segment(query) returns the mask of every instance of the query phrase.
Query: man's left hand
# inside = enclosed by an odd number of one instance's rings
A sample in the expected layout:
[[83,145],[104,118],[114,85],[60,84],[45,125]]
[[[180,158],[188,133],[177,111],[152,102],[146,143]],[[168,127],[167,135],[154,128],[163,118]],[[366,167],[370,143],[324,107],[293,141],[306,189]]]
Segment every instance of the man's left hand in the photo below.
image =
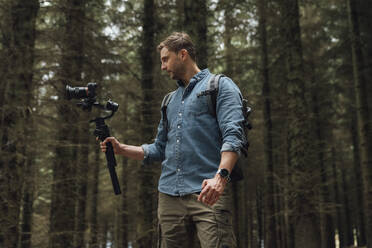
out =
[[227,183],[227,180],[223,178],[218,174],[213,178],[204,180],[202,184],[202,190],[198,198],[198,201],[202,201],[203,203],[211,206],[214,205],[222,194],[224,190]]

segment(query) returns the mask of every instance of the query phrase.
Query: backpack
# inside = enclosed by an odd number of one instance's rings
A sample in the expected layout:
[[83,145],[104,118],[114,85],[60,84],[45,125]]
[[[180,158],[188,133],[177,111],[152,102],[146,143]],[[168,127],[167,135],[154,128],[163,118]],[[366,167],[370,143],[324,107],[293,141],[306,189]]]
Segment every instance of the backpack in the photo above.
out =
[[[207,84],[207,90],[198,93],[197,97],[206,96],[208,97],[207,101],[208,105],[209,113],[216,118],[217,117],[216,113],[216,109],[217,99],[219,87],[219,82],[220,78],[225,76],[222,74],[213,74]],[[240,95],[243,104],[242,109],[244,120],[242,124],[244,131],[244,139],[243,146],[240,151],[247,157],[247,153],[249,144],[247,137],[248,130],[252,129],[252,126],[248,118],[252,110],[248,105],[248,101],[242,97],[241,93]],[[167,94],[164,98],[161,105],[161,109],[163,117],[163,124],[164,128],[168,131],[168,123],[166,111],[169,103],[172,97],[176,91],[172,91]],[[243,179],[243,173],[241,168],[236,164],[230,176],[232,181],[238,181]]]

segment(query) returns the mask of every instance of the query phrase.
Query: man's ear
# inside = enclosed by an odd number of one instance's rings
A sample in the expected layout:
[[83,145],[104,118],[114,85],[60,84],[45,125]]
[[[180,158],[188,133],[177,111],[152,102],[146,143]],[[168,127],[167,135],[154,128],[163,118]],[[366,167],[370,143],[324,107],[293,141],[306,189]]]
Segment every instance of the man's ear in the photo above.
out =
[[179,53],[180,53],[181,59],[183,59],[183,60],[187,58],[188,54],[187,50],[185,49],[181,49]]

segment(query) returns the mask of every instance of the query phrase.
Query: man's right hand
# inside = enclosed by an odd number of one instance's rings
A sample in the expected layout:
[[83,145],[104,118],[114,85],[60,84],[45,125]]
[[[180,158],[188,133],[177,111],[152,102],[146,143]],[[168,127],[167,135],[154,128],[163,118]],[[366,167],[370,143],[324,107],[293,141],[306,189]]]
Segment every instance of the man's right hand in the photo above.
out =
[[100,142],[100,147],[102,151],[102,152],[106,152],[107,147],[106,143],[109,142],[111,142],[113,148],[114,154],[123,154],[124,150],[123,146],[116,138],[112,137],[108,137],[102,142]]
[[[107,148],[107,142],[111,142],[113,148],[114,154],[118,154],[130,158],[137,160],[143,160],[144,158],[144,152],[142,147],[140,146],[134,146],[120,143],[116,138],[112,137],[108,137],[102,142],[100,142],[100,147],[102,151],[102,152],[106,152]],[[98,142],[98,137],[97,140]]]

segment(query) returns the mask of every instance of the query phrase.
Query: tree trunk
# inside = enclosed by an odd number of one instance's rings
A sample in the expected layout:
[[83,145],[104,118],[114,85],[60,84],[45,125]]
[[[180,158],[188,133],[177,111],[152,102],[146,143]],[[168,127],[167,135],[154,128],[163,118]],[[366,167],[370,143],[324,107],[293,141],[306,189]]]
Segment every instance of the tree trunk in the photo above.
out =
[[[251,206],[251,199],[249,199],[248,190],[243,190],[243,206],[244,204],[243,210],[245,214],[243,216],[243,243],[242,241],[243,246],[242,247],[250,248],[250,240],[252,236],[252,227],[251,223],[253,222],[253,216]],[[247,189],[247,180],[244,180],[243,185],[243,189]]]
[[356,112],[352,110],[348,112],[351,113],[351,128],[350,133],[351,133],[353,149],[353,159],[354,183],[356,191],[356,200],[353,207],[356,209],[357,235],[357,241],[359,246],[365,246],[366,244],[365,228],[364,199],[363,181],[361,165],[360,159],[359,142],[357,124],[357,117]]
[[[85,242],[86,218],[87,191],[88,183],[86,174],[87,166],[90,166],[89,159],[89,139],[90,133],[88,123],[83,123],[81,129],[80,136],[80,151],[78,155],[77,176],[77,196],[76,207],[75,234],[75,248],[85,248]],[[88,119],[88,116],[82,115],[84,119]]]
[[[283,213],[279,215],[279,220],[277,224],[278,228],[279,226],[280,238],[280,246],[281,248],[285,248],[289,247],[288,244],[287,236],[288,234],[288,227],[286,219],[287,214],[284,213],[287,211],[286,204],[286,197],[284,196],[277,196],[277,204],[279,207],[278,211],[284,212]],[[278,190],[277,191],[279,195],[280,193],[280,191]],[[282,195],[284,193],[282,192],[281,192]],[[277,188],[279,188],[278,185]]]
[[240,195],[239,192],[239,187],[238,182],[231,182],[232,186],[231,185],[232,193],[232,201],[233,217],[233,226],[235,237],[236,237],[237,247],[241,247],[240,244],[241,244],[240,233],[240,227],[239,229],[240,224],[239,211],[240,213],[239,202]]
[[109,228],[108,221],[106,220],[103,225],[103,229],[102,231],[103,235],[103,239],[102,239],[100,247],[105,248],[107,248],[107,245],[109,241]]
[[84,51],[83,53],[85,4],[85,0],[66,0],[64,3],[66,22],[63,27],[64,36],[61,42],[61,53],[62,51],[61,65],[59,73],[59,79],[62,83],[59,89],[59,102],[57,109],[59,120],[58,124],[59,134],[57,138],[57,142],[55,162],[53,168],[53,180],[51,210],[50,223],[50,237],[49,244],[50,248],[74,247],[74,240],[75,214],[76,192],[75,186],[76,182],[76,169],[77,153],[76,148],[71,144],[77,144],[79,135],[78,129],[75,124],[77,119],[77,110],[72,111],[73,106],[64,100],[64,91],[67,83],[81,86],[81,77],[83,69],[83,65]]
[[[264,230],[265,232],[264,225],[264,219],[265,221],[264,211],[262,211],[264,208],[264,197],[260,188],[260,186],[258,186],[256,192],[256,203],[257,223],[257,235],[256,246],[261,248],[264,243]],[[255,247],[255,246],[256,245],[252,246]]]
[[297,193],[292,206],[292,214],[290,218],[290,223],[294,231],[294,246],[306,248],[320,247],[320,237],[318,219],[315,208],[314,203],[315,196],[310,187],[317,182],[312,176],[310,181],[306,180],[310,174],[313,167],[311,153],[309,150],[310,130],[308,115],[308,108],[305,97],[305,82],[302,51],[301,32],[299,22],[299,9],[297,0],[290,0],[292,1],[281,2],[281,13],[283,17],[282,22],[283,34],[286,38],[286,44],[284,48],[286,52],[287,62],[287,83],[288,105],[288,128],[289,164],[292,171],[292,180],[294,189]]
[[341,175],[342,189],[343,195],[342,210],[345,221],[344,219],[344,245],[347,247],[353,246],[354,244],[353,232],[354,226],[351,215],[353,211],[353,210],[350,205],[351,201],[351,193],[349,190],[348,182],[348,178],[346,176],[348,173],[344,167],[342,165],[341,171]]
[[[32,229],[33,219],[33,207],[35,187],[36,183],[36,179],[35,175],[38,168],[35,163],[35,152],[34,148],[30,148],[28,152],[28,157],[26,160],[26,168],[24,181],[23,198],[22,216],[21,235],[21,248],[31,248]],[[34,127],[34,121],[30,119],[29,123],[29,127]],[[30,137],[36,137],[32,134],[35,132],[30,130]],[[27,144],[29,144],[33,141],[28,140]]]
[[343,218],[340,207],[341,203],[340,197],[339,182],[338,171],[337,173],[336,163],[335,159],[336,159],[335,149],[333,147],[332,150],[332,163],[333,183],[335,199],[335,203],[337,204],[335,216],[335,223],[337,227],[338,236],[340,247],[342,247],[344,243],[344,231]]
[[[154,120],[153,114],[154,96],[153,74],[155,45],[154,37],[155,33],[155,16],[154,12],[155,6],[154,0],[144,0],[144,9],[142,21],[143,27],[142,37],[141,60],[142,71],[141,74],[141,84],[143,96],[142,109],[142,132],[143,142],[147,142],[153,138],[154,132],[153,126]],[[139,198],[140,206],[138,209],[138,216],[142,216],[137,223],[137,243],[139,248],[143,248],[152,247],[153,238],[155,233],[154,228],[155,224],[154,220],[155,214],[154,207],[155,197],[157,197],[155,188],[153,167],[148,166],[141,166],[139,173],[140,180],[139,193]]]
[[177,13],[176,26],[176,30],[179,32],[184,30],[184,29],[185,21],[184,23],[185,18],[185,14],[184,9],[185,11],[185,7],[184,5],[186,0],[176,0],[176,9]]
[[124,158],[123,157],[122,170],[122,178],[121,182],[122,190],[122,195],[120,213],[120,223],[121,221],[120,228],[121,242],[120,246],[123,248],[127,248],[128,246],[129,239],[128,238],[129,231],[128,224],[129,224],[128,217],[129,219],[128,210],[129,212],[128,205],[127,189],[128,173],[128,160]]
[[[21,248],[30,248],[31,246],[32,231],[33,217],[32,219],[33,211],[33,207],[35,183],[35,173],[37,169],[35,166],[35,148],[29,147],[24,149],[26,157],[24,182],[22,214],[21,237]],[[25,144],[30,145],[35,132],[34,127],[34,119],[31,112],[33,101],[33,82],[32,84],[33,73],[30,73],[25,77],[29,79],[25,88],[26,92],[25,102],[26,102],[25,108],[27,108],[25,115],[24,134]],[[29,67],[30,71],[33,67],[34,59],[34,50],[36,23],[37,14],[40,6],[38,1],[30,1],[28,6],[25,6],[31,14],[31,15],[25,18],[26,25],[29,25],[31,35],[27,37],[30,60],[28,61],[29,65],[25,65],[25,68]],[[17,13],[17,15],[22,15],[24,14]]]
[[262,96],[264,100],[263,112],[264,118],[264,135],[265,169],[266,193],[265,198],[266,202],[265,207],[265,225],[266,229],[265,234],[265,246],[274,248],[278,247],[278,239],[279,237],[276,228],[277,228],[275,208],[274,181],[274,169],[272,149],[273,149],[272,132],[271,107],[270,98],[270,88],[269,71],[267,47],[266,16],[266,11],[267,5],[265,0],[258,0],[259,26],[259,30],[261,53],[261,66],[262,88]]
[[90,222],[89,220],[90,226],[90,238],[89,247],[92,248],[98,248],[99,246],[98,233],[98,223],[97,216],[98,212],[97,210],[98,206],[99,182],[100,160],[100,156],[99,156],[101,152],[98,145],[94,151],[95,157],[93,166],[94,166],[93,170],[92,191],[92,197],[90,205],[91,209]]
[[[234,48],[231,42],[233,34],[232,30],[234,27],[232,14],[234,9],[235,1],[228,1],[224,0],[226,1],[221,1],[221,4],[223,4],[224,14],[225,30],[223,35],[224,39],[225,51],[224,55],[225,57],[225,75],[229,76],[230,78],[234,79],[235,75],[235,70],[233,60]],[[241,203],[240,182],[232,182],[233,217],[234,231],[236,237],[237,247],[244,247],[241,239],[245,236],[241,234],[241,226],[243,223],[240,217],[244,213],[240,207]],[[243,158],[241,158],[239,163],[243,165]],[[203,15],[198,15],[201,17]]]
[[372,199],[372,143],[371,124],[369,121],[369,114],[367,88],[363,69],[364,65],[362,50],[361,51],[362,44],[360,39],[359,26],[359,22],[357,12],[356,0],[347,0],[350,36],[352,53],[353,69],[356,104],[358,120],[358,127],[360,156],[362,168],[362,172],[364,187],[364,196],[365,224],[367,247],[372,247],[372,201],[369,199]]
[[[357,3],[357,10],[360,27],[360,31],[361,39],[363,46],[362,46],[364,58],[364,71],[366,79],[366,82],[371,82],[372,80],[372,33],[370,32],[370,28],[372,25],[372,19],[370,18],[372,15],[372,7],[368,1],[358,0]],[[368,102],[370,118],[370,124],[372,121],[372,110],[371,112],[372,104],[372,97],[368,97]],[[367,83],[366,88],[367,88],[367,92],[372,92],[372,83]]]
[[[10,9],[6,9],[9,20],[8,29],[2,31],[3,39],[7,44],[2,43],[7,51],[7,66],[3,74],[1,87],[4,91],[1,93],[3,98],[1,101],[1,121],[0,176],[0,231],[3,240],[0,243],[5,247],[14,248],[18,247],[20,215],[23,183],[25,170],[30,169],[32,165],[31,160],[27,160],[28,156],[32,154],[26,148],[27,137],[30,133],[30,127],[28,123],[31,119],[30,105],[32,100],[34,52],[36,18],[39,8],[39,2],[34,0],[25,2],[19,0],[15,1],[10,1],[8,5]],[[31,238],[31,214],[27,212],[23,223],[28,222],[24,229]],[[31,182],[27,179],[27,183]]]
[[[312,111],[314,118],[313,122],[314,128],[314,140],[317,159],[317,163],[319,166],[321,177],[320,208],[321,241],[321,248],[335,247],[335,238],[334,240],[335,232],[334,223],[332,214],[325,211],[332,203],[330,193],[331,189],[328,185],[329,178],[327,162],[325,158],[326,154],[326,142],[327,138],[324,130],[330,129],[330,126],[325,115],[321,110],[322,103],[320,102],[322,98],[320,94],[325,91],[318,82],[317,75],[315,67],[313,55],[310,55],[308,63],[310,68],[311,80],[311,99]],[[333,133],[328,131],[327,131],[327,133]]]
[[184,0],[184,17],[185,15],[184,23],[184,27],[185,31],[189,34],[193,41],[195,45],[196,49],[197,65],[198,63],[199,68],[203,69],[207,68],[207,63],[208,59],[207,58],[208,54],[207,47],[208,49],[207,40],[207,18],[208,14],[207,9],[207,1],[201,0]]
[[234,79],[235,75],[234,52],[234,48],[232,44],[233,31],[235,26],[234,23],[234,18],[232,14],[233,14],[235,5],[236,5],[235,1],[225,0],[222,2],[224,6],[224,15],[225,29],[223,37],[224,37],[225,53],[224,52],[225,60],[225,65],[226,75]]
[[[121,243],[118,243],[118,247],[127,248],[129,240],[128,238],[129,234],[129,215],[128,213],[129,209],[128,205],[129,201],[128,196],[128,181],[130,176],[127,174],[129,173],[128,166],[128,159],[124,157],[122,159],[121,185],[122,189],[121,201],[119,205],[119,230],[120,236],[118,240]],[[124,119],[123,126],[124,130],[128,130],[129,126],[129,121],[128,114],[129,116],[128,105],[129,101],[128,94],[126,94],[125,99],[126,105],[123,111]]]

